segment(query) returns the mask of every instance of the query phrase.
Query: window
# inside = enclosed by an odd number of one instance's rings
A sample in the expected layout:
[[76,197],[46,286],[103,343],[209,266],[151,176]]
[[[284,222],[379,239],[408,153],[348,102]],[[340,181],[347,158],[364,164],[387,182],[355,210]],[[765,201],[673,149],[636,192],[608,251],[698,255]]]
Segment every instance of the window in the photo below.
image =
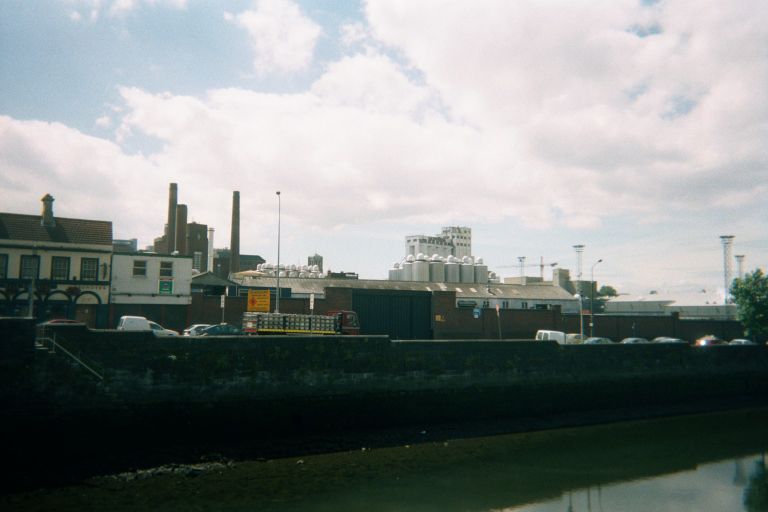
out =
[[39,256],[35,255],[21,255],[20,279],[37,279],[39,276]]
[[202,252],[200,251],[195,251],[193,254],[193,268],[199,270],[203,269],[202,268]]
[[521,308],[524,309],[528,309],[528,303],[526,302],[522,302],[521,304]]
[[98,279],[98,268],[99,262],[98,258],[81,258],[80,279],[83,280],[90,280],[94,281]]
[[7,269],[8,259],[8,255],[6,254],[0,254],[0,279],[3,279],[8,277]]
[[509,308],[509,302],[507,300],[503,300],[502,303],[502,308],[507,309]]
[[51,266],[51,280],[68,280],[70,272],[70,257],[53,256]]
[[162,261],[160,267],[160,277],[173,277],[173,261]]
[[147,273],[147,260],[133,260],[133,277],[146,277]]

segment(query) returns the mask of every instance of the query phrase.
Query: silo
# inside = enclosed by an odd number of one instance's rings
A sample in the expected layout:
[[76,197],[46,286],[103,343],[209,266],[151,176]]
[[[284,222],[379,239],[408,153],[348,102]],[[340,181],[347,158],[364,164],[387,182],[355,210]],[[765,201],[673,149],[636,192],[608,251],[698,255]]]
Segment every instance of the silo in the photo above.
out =
[[390,281],[397,281],[401,280],[400,277],[400,266],[399,262],[395,262],[392,268],[388,271]]
[[474,283],[475,277],[474,261],[470,257],[466,256],[462,259],[462,263],[460,265],[460,282],[469,284],[470,283]]
[[460,265],[453,256],[449,256],[446,262],[444,267],[445,273],[445,283],[457,283],[461,282],[460,277]]
[[405,261],[402,266],[402,281],[412,281],[413,270],[412,269],[413,265],[413,261]]
[[442,258],[436,254],[431,257],[429,272],[430,272],[430,282],[440,283],[445,282],[445,264]]
[[428,282],[430,277],[429,267],[429,263],[426,255],[419,253],[413,265],[413,271],[412,280],[419,282]]
[[475,268],[475,282],[479,284],[487,284],[489,280],[488,271],[488,267],[484,263],[482,258],[477,258]]

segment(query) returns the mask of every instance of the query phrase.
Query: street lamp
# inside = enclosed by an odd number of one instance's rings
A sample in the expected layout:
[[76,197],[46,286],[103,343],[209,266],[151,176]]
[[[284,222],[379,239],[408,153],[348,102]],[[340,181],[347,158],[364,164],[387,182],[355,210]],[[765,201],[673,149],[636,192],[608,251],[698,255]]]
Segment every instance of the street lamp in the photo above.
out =
[[602,259],[598,259],[591,267],[591,288],[590,311],[590,336],[594,336],[594,294],[595,290],[594,271],[595,266],[603,261]]
[[582,299],[582,295],[577,293],[573,297],[579,300],[579,310],[580,330],[580,338],[583,342],[583,314]]
[[280,295],[280,240],[281,218],[281,202],[280,191],[277,191],[276,193],[278,200],[278,221],[277,254],[277,277],[276,292],[275,313],[279,313]]

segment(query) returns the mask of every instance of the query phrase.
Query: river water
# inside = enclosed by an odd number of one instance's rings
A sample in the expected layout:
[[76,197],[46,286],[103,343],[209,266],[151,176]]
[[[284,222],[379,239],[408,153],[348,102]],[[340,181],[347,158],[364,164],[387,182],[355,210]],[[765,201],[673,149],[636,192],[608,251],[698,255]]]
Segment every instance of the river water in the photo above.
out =
[[2,510],[113,510],[312,511],[506,511],[530,512],[701,511],[768,511],[768,481],[765,468],[765,453],[768,449],[768,408],[737,411],[469,439],[449,439],[389,448],[361,448],[345,452],[270,460],[217,463],[195,466],[168,466],[142,472],[94,478],[82,484],[0,497]]

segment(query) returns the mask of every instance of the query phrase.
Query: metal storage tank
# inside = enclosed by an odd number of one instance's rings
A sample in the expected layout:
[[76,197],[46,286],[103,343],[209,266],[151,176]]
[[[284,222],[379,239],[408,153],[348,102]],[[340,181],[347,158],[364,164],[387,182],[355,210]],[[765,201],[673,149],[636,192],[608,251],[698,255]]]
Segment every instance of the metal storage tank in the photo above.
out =
[[392,281],[397,281],[402,280],[400,277],[400,264],[399,262],[395,262],[392,267],[389,271],[389,280]]
[[475,279],[475,274],[474,263],[471,257],[465,256],[462,260],[460,267],[460,283],[474,283]]
[[461,282],[460,277],[460,265],[453,256],[449,256],[445,264],[445,283],[457,283]]
[[413,272],[412,268],[414,263],[410,261],[405,261],[402,266],[402,281],[412,281]]
[[439,283],[445,282],[445,264],[443,260],[439,255],[435,254],[431,258],[429,270],[430,276],[430,282]]
[[475,282],[479,284],[488,284],[488,267],[484,263],[482,258],[477,258],[475,268]]
[[420,253],[413,264],[412,271],[412,280],[418,282],[428,282],[430,274],[429,271],[429,263],[427,259],[426,255]]

